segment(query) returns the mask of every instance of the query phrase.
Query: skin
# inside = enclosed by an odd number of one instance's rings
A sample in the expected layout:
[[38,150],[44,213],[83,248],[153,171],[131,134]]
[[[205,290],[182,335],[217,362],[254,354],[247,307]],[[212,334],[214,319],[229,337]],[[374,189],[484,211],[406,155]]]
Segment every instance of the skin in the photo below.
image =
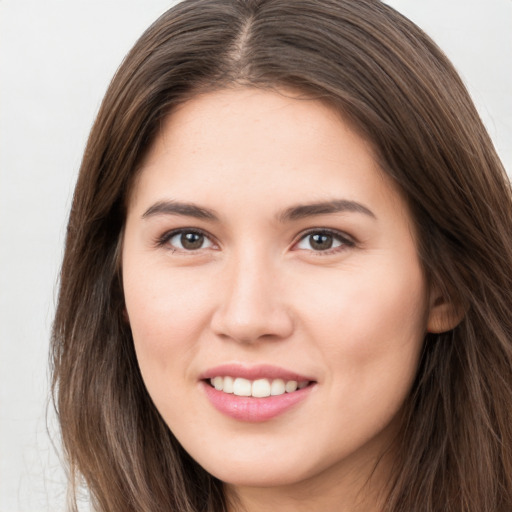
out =
[[[181,106],[168,117],[144,161],[129,201],[122,257],[126,309],[143,378],[156,407],[184,448],[208,471],[226,483],[233,510],[262,511],[379,511],[392,458],[391,442],[404,401],[413,383],[425,331],[443,328],[442,300],[429,292],[417,256],[413,224],[405,202],[392,182],[380,171],[371,148],[340,116],[318,101],[297,99],[291,91],[281,93],[245,88],[238,88],[200,95]],[[313,377],[316,382],[306,399],[277,417],[262,423],[238,421],[217,411],[206,398],[199,374],[223,363],[271,364]],[[295,206],[337,200],[353,201],[368,210],[337,211],[291,218],[282,213]],[[166,212],[154,205],[167,201],[190,203],[214,213],[216,219],[198,218],[186,211]],[[180,245],[179,229],[201,231],[205,236],[196,248]],[[312,245],[311,230],[320,235],[327,229],[335,233],[331,249]]]

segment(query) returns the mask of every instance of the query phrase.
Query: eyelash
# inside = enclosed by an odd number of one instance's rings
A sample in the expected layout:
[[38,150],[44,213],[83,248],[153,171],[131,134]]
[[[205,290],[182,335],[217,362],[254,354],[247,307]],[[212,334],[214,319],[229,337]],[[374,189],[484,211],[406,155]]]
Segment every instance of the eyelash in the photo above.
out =
[[294,248],[301,242],[314,235],[326,235],[332,237],[332,239],[339,242],[339,245],[325,250],[299,249],[300,250],[308,250],[312,253],[319,256],[324,256],[334,254],[339,252],[356,246],[356,243],[353,238],[342,232],[335,230],[324,228],[315,228],[300,234],[297,241],[293,245]]
[[165,233],[156,239],[156,246],[161,247],[167,246],[166,248],[171,250],[173,253],[179,251],[193,253],[202,249],[193,250],[189,250],[182,248],[173,247],[169,242],[173,238],[178,235],[192,234],[201,236],[205,239],[209,241],[213,246],[217,245],[214,240],[210,235],[203,231],[199,229],[195,228],[180,228]]
[[[355,246],[357,245],[353,238],[342,232],[335,230],[323,228],[315,228],[302,233],[298,236],[296,241],[292,244],[292,248],[297,247],[301,242],[314,235],[329,236],[335,241],[340,242],[337,246],[323,250],[305,249],[298,248],[297,250],[305,250],[319,256],[333,254]],[[189,249],[173,247],[169,242],[177,235],[191,234],[201,236],[210,242],[211,246],[217,245],[213,237],[200,229],[194,228],[180,228],[165,233],[156,239],[156,246],[161,247],[167,246],[173,253],[178,251],[188,253],[194,253],[205,249],[203,248],[193,249]]]

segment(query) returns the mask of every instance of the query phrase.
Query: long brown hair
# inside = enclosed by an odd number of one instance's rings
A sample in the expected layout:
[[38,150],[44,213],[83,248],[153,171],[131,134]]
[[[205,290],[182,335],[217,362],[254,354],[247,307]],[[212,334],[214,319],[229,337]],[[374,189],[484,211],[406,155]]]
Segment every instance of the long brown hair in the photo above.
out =
[[427,335],[417,377],[407,401],[386,508],[390,512],[504,512],[512,510],[512,210],[511,189],[504,170],[462,82],[442,52],[417,26],[378,0],[187,0],[167,12],[142,35],[113,78],[93,127],[84,156],[70,214],[52,342],[53,388],[70,475],[71,509],[75,510],[75,491],[83,480],[98,512],[190,512],[227,510],[221,484],[186,454],[159,415],[145,389],[136,360],[130,330],[123,318],[123,298],[118,260],[124,222],[126,198],[139,165],[164,117],[178,104],[201,92],[240,84],[255,87],[290,87],[326,102],[349,119],[374,147],[382,167],[394,180],[408,202],[419,234],[418,253],[430,284],[465,313],[462,322],[449,333]]

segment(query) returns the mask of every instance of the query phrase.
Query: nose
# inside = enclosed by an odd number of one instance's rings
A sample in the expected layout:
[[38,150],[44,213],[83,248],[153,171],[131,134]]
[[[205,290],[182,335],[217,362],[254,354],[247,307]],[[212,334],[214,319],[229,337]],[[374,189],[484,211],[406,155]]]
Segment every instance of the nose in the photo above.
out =
[[211,326],[214,333],[223,338],[247,344],[253,343],[259,340],[273,340],[284,339],[292,335],[294,324],[290,309],[286,303],[284,291],[278,271],[272,263],[256,256],[254,253],[244,257],[238,256],[235,262],[226,269],[217,301],[218,306],[213,314]]

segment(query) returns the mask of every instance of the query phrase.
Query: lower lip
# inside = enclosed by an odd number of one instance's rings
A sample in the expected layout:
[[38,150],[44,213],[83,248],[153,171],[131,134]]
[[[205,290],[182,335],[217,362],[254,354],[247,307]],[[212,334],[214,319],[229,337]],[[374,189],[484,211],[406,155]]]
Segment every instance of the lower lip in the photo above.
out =
[[240,421],[251,422],[261,422],[269,420],[280,415],[301,402],[307,397],[314,386],[311,384],[304,388],[290,393],[285,393],[281,395],[261,398],[247,397],[242,397],[232,394],[225,393],[217,390],[206,382],[202,381],[202,385],[205,392],[212,405],[220,412],[230,417]]

